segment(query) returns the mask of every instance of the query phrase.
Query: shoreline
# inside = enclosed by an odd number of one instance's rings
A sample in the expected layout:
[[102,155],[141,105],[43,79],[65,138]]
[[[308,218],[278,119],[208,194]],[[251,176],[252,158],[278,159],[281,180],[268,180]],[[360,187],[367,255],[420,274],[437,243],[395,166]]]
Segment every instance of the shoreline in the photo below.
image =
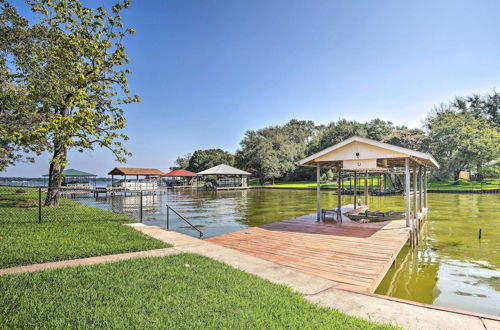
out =
[[[442,190],[428,189],[427,192],[430,193],[440,193],[455,194],[453,193],[462,194],[500,194],[500,189],[478,190]],[[295,190],[316,190],[316,188],[308,187],[290,187],[268,186],[249,186],[248,189],[272,189]],[[323,188],[322,186],[321,190],[330,191],[337,191],[337,188]],[[362,196],[363,192],[361,189],[358,194]],[[244,189],[246,188],[241,188]]]

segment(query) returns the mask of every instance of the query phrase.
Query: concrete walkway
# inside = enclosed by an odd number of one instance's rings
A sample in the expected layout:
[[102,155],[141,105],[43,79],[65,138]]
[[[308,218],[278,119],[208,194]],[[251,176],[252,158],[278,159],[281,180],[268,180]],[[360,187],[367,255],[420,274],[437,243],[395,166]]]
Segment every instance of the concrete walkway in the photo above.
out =
[[339,283],[317,276],[303,273],[293,269],[228,248],[172,231],[167,231],[155,226],[146,226],[142,224],[129,224],[145,234],[173,245],[175,250],[182,252],[199,254],[211,258],[278,284],[286,285],[302,295],[308,300],[319,305],[338,310],[346,314],[381,323],[397,325],[406,329],[473,329],[500,330],[500,317],[480,314],[405,301],[399,301],[374,295],[363,294],[336,288]]
[[16,274],[28,272],[32,272],[51,269],[68,267],[83,266],[117,261],[145,257],[160,257],[178,254],[182,252],[172,248],[162,248],[164,249],[159,249],[144,251],[110,255],[101,256],[78,259],[66,260],[62,261],[37,264],[7,268],[0,269],[0,275]]

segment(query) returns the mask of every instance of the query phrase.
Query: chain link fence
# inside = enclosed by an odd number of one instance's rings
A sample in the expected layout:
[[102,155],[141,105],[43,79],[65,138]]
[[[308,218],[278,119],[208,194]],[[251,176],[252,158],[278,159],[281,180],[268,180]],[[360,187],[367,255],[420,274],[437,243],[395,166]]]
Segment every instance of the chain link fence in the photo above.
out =
[[124,191],[110,192],[105,189],[93,188],[79,188],[71,187],[51,188],[52,192],[59,195],[59,206],[45,206],[46,199],[50,188],[41,187],[0,186],[0,223],[37,223],[62,221],[69,222],[73,221],[80,222],[85,221],[116,220],[125,216],[142,222],[147,215],[156,211],[161,200],[157,195],[164,193],[160,191]]

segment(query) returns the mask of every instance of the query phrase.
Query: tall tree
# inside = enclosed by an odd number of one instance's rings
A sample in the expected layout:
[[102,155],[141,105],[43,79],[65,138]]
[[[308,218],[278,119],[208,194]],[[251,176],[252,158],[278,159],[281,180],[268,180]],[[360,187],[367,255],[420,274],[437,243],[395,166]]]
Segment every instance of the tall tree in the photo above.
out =
[[31,44],[28,21],[20,16],[14,7],[4,0],[0,0],[0,171],[24,158],[33,162],[33,157],[22,157],[29,152],[39,153],[43,148],[40,143],[20,143],[16,141],[15,132],[21,132],[25,134],[34,128],[39,127],[42,118],[35,108],[29,97],[28,87],[23,81],[19,81],[16,70],[16,61],[18,54],[26,52]]
[[104,147],[113,152],[118,161],[124,161],[128,154],[121,141],[128,139],[127,135],[117,132],[127,126],[122,105],[139,101],[138,95],[129,95],[127,76],[131,71],[123,66],[129,62],[122,40],[127,35],[133,34],[135,30],[123,27],[121,11],[130,6],[130,1],[125,0],[115,3],[110,9],[85,7],[77,0],[27,0],[33,11],[40,16],[39,22],[29,28],[30,36],[34,41],[27,51],[16,53],[17,79],[21,85],[26,86],[30,99],[37,107],[34,112],[43,116],[43,124],[28,132],[18,131],[14,135],[18,140],[27,143],[38,141],[51,145],[48,149],[52,154],[49,172],[49,189],[45,204],[51,206],[58,204],[60,194],[58,189],[62,184],[64,169],[67,163],[67,154],[69,149],[74,148],[81,152],[87,149],[93,150],[95,146]]
[[435,156],[442,166],[441,170],[436,174],[442,179],[452,174],[455,181],[458,182],[460,171],[468,169],[476,169],[479,173],[483,165],[499,157],[500,155],[500,132],[487,119],[480,117],[476,117],[472,114],[468,113],[458,113],[448,109],[441,108],[432,113],[426,120],[426,127],[428,131],[430,152]]
[[317,133],[317,129],[312,121],[300,121],[295,119],[282,126],[271,126],[255,131],[247,131],[244,138],[240,143],[241,149],[237,151],[236,157],[238,165],[246,169],[251,169],[258,175],[261,184],[267,179],[272,179],[290,176],[296,169],[295,162],[304,157],[306,152],[308,143]]
[[259,179],[260,185],[264,184],[265,180],[269,178],[273,179],[281,175],[278,153],[273,146],[273,141],[264,135],[263,134],[263,130],[257,131],[246,131],[244,139],[240,142],[241,148],[236,154],[236,159],[238,166],[247,169],[251,169]]
[[428,152],[429,146],[429,140],[424,131],[420,129],[411,129],[404,127],[398,127],[383,138],[382,141],[383,142],[406,148],[415,150],[423,152]]
[[478,118],[484,118],[492,124],[498,129],[500,129],[500,93],[493,89],[492,93],[487,93],[482,95],[474,94],[464,97],[457,97],[452,101],[449,104],[441,105],[441,108],[450,111],[458,113],[466,113]]
[[170,167],[170,170],[185,169],[187,169],[189,166],[189,162],[191,158],[191,153],[189,153],[184,156],[181,156],[177,158],[174,162],[175,165]]
[[366,137],[377,141],[381,141],[387,136],[392,133],[395,129],[394,125],[390,121],[386,121],[376,118],[367,123],[366,124]]
[[350,121],[343,119],[336,122],[332,122],[322,129],[316,139],[310,143],[308,154],[312,154],[319,151],[338,143],[353,136],[357,136],[366,137],[368,133],[367,131],[366,124],[355,121]]
[[207,149],[205,150],[196,150],[189,159],[187,169],[194,172],[199,172],[212,167],[222,164],[230,165],[230,166],[234,165],[234,155],[221,149]]

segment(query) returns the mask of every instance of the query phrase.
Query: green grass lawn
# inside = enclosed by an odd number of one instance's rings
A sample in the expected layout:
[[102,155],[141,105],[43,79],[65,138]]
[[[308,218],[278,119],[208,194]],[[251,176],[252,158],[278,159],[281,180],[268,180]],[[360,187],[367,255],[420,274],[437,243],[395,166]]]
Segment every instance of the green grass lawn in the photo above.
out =
[[36,190],[24,189],[25,193],[16,193],[16,189],[0,187],[0,268],[37,263],[110,254],[153,249],[167,247],[167,244],[149,237],[123,224],[135,221],[122,215],[94,208],[66,199],[61,200],[60,207],[43,207],[43,223],[37,223],[38,215],[38,194]]
[[500,179],[485,179],[482,184],[479,182],[460,179],[458,184],[454,184],[453,180],[442,182],[429,182],[428,189],[436,190],[453,191],[461,191],[472,190],[476,191],[479,190],[483,190],[500,189]]
[[277,285],[205,257],[189,254],[168,257],[135,259],[91,266],[68,268],[16,275],[0,276],[0,290],[2,297],[0,308],[0,328],[151,328],[248,329],[252,328],[281,329],[364,329],[389,328],[371,322],[347,316],[338,312],[311,304],[285,286]]
[[[453,191],[482,190],[500,189],[500,179],[485,179],[482,184],[474,181],[460,180],[458,184],[454,184],[453,180],[442,182],[429,182],[428,189],[433,190]],[[316,183],[311,181],[304,181],[300,182],[283,182],[272,184],[267,182],[264,186],[268,187],[287,188],[316,188]],[[335,182],[332,183],[322,183],[321,188],[338,188]],[[373,188],[378,188],[378,179],[375,178],[369,181]],[[363,187],[364,183],[364,179],[359,179],[359,187]],[[345,181],[343,185],[345,188],[349,188],[349,181]],[[351,182],[351,186],[355,183]]]

